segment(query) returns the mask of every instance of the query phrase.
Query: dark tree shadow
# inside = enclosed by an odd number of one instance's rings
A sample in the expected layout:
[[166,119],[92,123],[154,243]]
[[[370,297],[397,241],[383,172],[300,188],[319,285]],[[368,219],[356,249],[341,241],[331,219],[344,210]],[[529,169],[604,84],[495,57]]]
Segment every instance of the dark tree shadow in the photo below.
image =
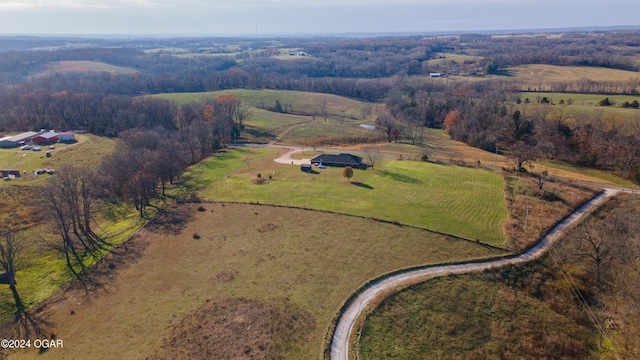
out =
[[158,232],[176,235],[180,234],[184,229],[186,225],[193,217],[191,206],[173,206],[166,209],[158,209],[158,213],[152,218],[148,219],[149,221],[145,228],[153,232]]
[[132,237],[114,248],[92,266],[77,274],[73,280],[67,285],[67,290],[76,290],[83,291],[87,297],[100,291],[107,292],[112,288],[112,281],[115,277],[118,271],[123,269],[129,266],[139,259],[148,243],[143,241],[138,235],[133,235]]
[[381,170],[383,171],[378,171],[379,174],[385,177],[387,177],[395,181],[406,183],[417,184],[423,183],[420,180],[403,174],[392,172],[385,170]]
[[13,321],[10,321],[4,324],[0,325],[1,338],[25,339],[42,338],[50,338],[50,334],[51,324],[42,317],[35,311],[25,311],[17,314]]
[[359,182],[351,182],[351,184],[352,184],[359,187],[367,189],[373,189],[373,187],[367,184],[366,184]]

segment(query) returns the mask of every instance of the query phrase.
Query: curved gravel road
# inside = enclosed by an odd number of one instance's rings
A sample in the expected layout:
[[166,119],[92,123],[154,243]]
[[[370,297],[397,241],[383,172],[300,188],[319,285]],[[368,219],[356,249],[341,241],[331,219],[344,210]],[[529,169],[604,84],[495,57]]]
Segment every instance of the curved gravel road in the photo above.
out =
[[528,262],[536,259],[543,255],[562,235],[567,228],[582,218],[587,213],[599,206],[606,199],[621,191],[633,192],[633,190],[621,188],[605,187],[605,191],[578,209],[568,217],[554,227],[548,234],[533,247],[521,254],[495,260],[489,260],[448,265],[433,265],[384,277],[372,283],[355,298],[339,318],[333,336],[331,346],[331,360],[347,360],[349,351],[349,338],[356,320],[372,301],[385,292],[406,284],[410,284],[436,276],[474,272]]

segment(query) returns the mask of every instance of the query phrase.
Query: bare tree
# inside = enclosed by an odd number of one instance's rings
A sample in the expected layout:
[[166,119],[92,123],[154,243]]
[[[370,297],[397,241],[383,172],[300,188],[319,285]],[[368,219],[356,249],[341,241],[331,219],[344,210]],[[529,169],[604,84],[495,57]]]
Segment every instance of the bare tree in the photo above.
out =
[[363,150],[364,154],[369,166],[374,169],[375,164],[381,159],[382,155],[380,152],[376,151],[376,148],[373,146],[367,146],[363,148]]
[[362,120],[364,120],[369,116],[370,116],[373,110],[373,106],[370,104],[368,104],[362,108],[360,112],[361,117],[362,115]]
[[74,276],[80,275],[75,267],[80,266],[80,272],[86,269],[84,257],[89,256],[95,259],[99,258],[103,251],[111,247],[108,243],[93,231],[92,225],[94,211],[99,199],[99,193],[102,187],[97,178],[95,171],[91,169],[67,166],[60,169],[56,175],[43,187],[41,192],[48,212],[56,227],[61,241],[47,244],[52,248],[64,253],[67,266]]
[[537,149],[533,146],[527,144],[521,141],[519,141],[514,144],[509,146],[507,153],[506,153],[509,158],[513,161],[515,170],[518,172],[524,171],[524,165],[529,163],[537,158]]
[[539,190],[542,191],[543,186],[549,179],[549,175],[547,170],[545,170],[535,174],[536,181],[538,186]]
[[[13,295],[16,310],[15,315],[16,319],[21,318],[25,310],[25,306],[16,288],[17,283],[15,277],[16,273],[22,264],[24,248],[25,246],[24,238],[14,233],[5,233],[0,238],[0,266],[4,273],[5,274],[0,274],[0,278],[6,281]],[[0,283],[5,283],[5,281],[0,281]]]
[[588,259],[593,266],[593,271],[595,274],[597,287],[601,288],[603,284],[602,280],[603,266],[609,263],[614,255],[612,250],[615,245],[609,240],[608,231],[609,229],[602,224],[595,223],[589,219],[580,225],[573,234],[574,239],[573,246],[570,251],[574,257],[583,258]]
[[321,115],[324,120],[325,124],[327,120],[329,116],[329,115],[327,107],[327,102],[326,98],[323,98],[321,105]]
[[395,128],[397,130],[396,126],[396,122],[392,115],[384,110],[378,117],[375,122],[377,129],[378,129],[386,134],[388,139],[388,142],[391,143],[393,136],[393,132]]

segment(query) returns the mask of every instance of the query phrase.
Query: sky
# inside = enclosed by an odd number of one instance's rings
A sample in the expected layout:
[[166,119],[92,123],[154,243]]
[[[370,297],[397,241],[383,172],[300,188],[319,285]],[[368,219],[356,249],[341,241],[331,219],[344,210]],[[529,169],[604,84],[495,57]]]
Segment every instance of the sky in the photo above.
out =
[[459,32],[542,29],[559,28],[640,25],[640,0],[609,0],[605,1],[583,0],[225,0],[0,0],[0,35],[161,35],[233,36],[278,35],[308,35]]

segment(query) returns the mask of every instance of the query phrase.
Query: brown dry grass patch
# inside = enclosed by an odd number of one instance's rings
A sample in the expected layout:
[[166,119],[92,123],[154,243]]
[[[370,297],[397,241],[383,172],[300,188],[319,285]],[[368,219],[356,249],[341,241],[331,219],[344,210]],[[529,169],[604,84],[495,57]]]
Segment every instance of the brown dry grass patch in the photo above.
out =
[[[518,176],[512,173],[504,173],[505,199],[510,217],[503,224],[502,228],[511,246],[516,250],[522,250],[532,245],[542,237],[559,222],[575,210],[598,194],[601,190],[590,186],[567,183],[559,180],[548,181],[540,192],[535,179],[527,174]],[[526,209],[529,208],[528,217]]]
[[154,360],[169,359],[173,360],[224,359],[277,359],[277,354],[286,348],[288,342],[293,335],[299,336],[308,333],[313,324],[313,318],[307,313],[295,308],[285,300],[278,304],[263,304],[254,300],[239,298],[230,298],[217,303],[207,300],[204,306],[184,316],[179,323],[173,326],[169,336],[163,340],[161,353],[150,358]]
[[[88,297],[82,288],[73,287],[62,290],[37,311],[37,315],[51,324],[47,331],[64,340],[64,348],[38,355],[42,359],[143,359],[153,356],[172,358],[180,353],[169,353],[170,343],[183,338],[204,309],[220,311],[228,317],[243,310],[247,306],[256,306],[253,312],[265,318],[253,324],[260,329],[274,327],[268,338],[262,338],[255,333],[234,347],[241,359],[247,345],[255,355],[288,359],[317,359],[323,352],[325,335],[334,316],[353,291],[369,280],[396,269],[426,264],[468,260],[500,255],[504,252],[467,241],[422,230],[360,218],[306,210],[254,205],[211,203],[205,212],[195,211],[199,204],[186,204],[176,207],[193,215],[180,233],[145,229],[119,247],[119,259],[110,254],[105,258],[97,279],[100,285]],[[220,336],[244,336],[239,325],[226,322],[214,332]],[[299,311],[305,331],[290,331],[299,324],[286,316]],[[36,351],[21,351],[12,353],[12,358],[33,359]],[[206,338],[190,350],[203,353],[212,346]],[[254,305],[244,304],[230,299],[245,299]],[[191,237],[195,231],[202,237],[198,241]],[[208,358],[228,358],[226,353]],[[259,349],[262,344],[268,345],[264,354]],[[259,232],[263,227],[271,230]]]

